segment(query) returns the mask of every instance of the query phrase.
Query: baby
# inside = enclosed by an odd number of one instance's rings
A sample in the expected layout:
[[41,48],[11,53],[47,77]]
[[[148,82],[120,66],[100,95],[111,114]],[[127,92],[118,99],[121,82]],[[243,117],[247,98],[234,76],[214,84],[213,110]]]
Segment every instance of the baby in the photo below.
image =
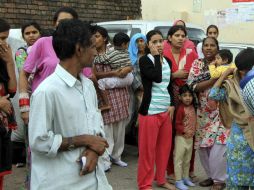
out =
[[128,51],[128,46],[130,39],[128,35],[124,33],[120,32],[115,35],[113,39],[114,49],[112,49],[101,55],[97,55],[94,62],[96,64],[102,64],[109,65],[113,71],[115,70],[119,72],[120,72],[120,77],[112,77],[100,79],[96,81],[95,86],[100,94],[105,104],[104,106],[100,108],[103,111],[111,108],[109,101],[107,97],[107,93],[105,90],[109,89],[120,88],[126,87],[131,85],[133,81],[134,77],[132,73],[132,67],[131,62]]
[[[233,63],[231,63],[233,59],[233,54],[229,51],[231,50],[226,49],[222,49],[221,51],[220,49],[215,57],[215,61],[214,61],[209,65],[209,69],[211,77],[212,78],[219,78],[223,72],[224,72],[229,68],[236,68],[235,64]],[[232,78],[232,75],[230,75],[229,78]]]

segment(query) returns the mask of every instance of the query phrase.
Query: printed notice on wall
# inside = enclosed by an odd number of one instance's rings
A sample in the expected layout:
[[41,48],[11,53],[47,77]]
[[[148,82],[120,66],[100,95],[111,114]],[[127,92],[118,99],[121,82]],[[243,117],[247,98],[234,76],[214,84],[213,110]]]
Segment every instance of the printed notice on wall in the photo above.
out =
[[[204,15],[206,22],[207,25],[212,24],[210,23],[216,24],[220,27],[223,27],[229,25],[247,22],[254,22],[254,2],[252,3],[248,2],[248,3],[240,3],[232,4],[234,5],[230,8],[225,9],[221,10],[206,10],[204,13]],[[237,1],[242,1],[240,0],[239,0]],[[238,0],[234,0],[236,1]]]

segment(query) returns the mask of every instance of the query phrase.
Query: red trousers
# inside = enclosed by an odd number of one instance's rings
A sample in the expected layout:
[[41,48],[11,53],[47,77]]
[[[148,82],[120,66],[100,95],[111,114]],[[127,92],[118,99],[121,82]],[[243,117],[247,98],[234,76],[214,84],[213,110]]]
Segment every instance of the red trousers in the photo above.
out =
[[[138,141],[139,145],[138,173],[137,178],[139,190],[142,190],[151,188],[153,180],[156,180],[158,185],[162,185],[162,184],[166,183],[166,170],[170,151],[171,147],[172,137],[172,124],[168,112],[152,115],[148,115],[144,116],[139,114],[138,120],[139,122],[139,137]],[[156,172],[154,172],[155,168],[156,164]]]
[[4,177],[2,176],[0,176],[0,190],[3,190],[3,183]]

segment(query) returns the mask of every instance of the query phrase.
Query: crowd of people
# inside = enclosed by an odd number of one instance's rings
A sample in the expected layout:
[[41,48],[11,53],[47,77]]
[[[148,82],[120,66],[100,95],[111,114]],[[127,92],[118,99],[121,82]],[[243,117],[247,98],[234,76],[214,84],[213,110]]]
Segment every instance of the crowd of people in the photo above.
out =
[[[211,186],[211,190],[244,190],[254,189],[254,102],[252,94],[254,94],[254,49],[248,48],[241,51],[234,60],[230,50],[221,50],[218,40],[219,30],[215,24],[207,27],[207,37],[196,46],[188,37],[185,21],[177,20],[169,30],[166,41],[159,30],[151,30],[146,35],[139,33],[132,36],[119,32],[111,40],[105,28],[79,20],[77,12],[69,7],[61,7],[55,14],[53,18],[55,29],[50,36],[43,36],[40,26],[35,22],[25,23],[21,29],[26,45],[18,48],[13,57],[11,47],[7,42],[10,26],[6,20],[0,19],[0,163],[0,190],[3,189],[4,176],[11,173],[12,165],[19,167],[26,165],[27,170],[25,188],[33,190],[42,189],[69,189],[108,190],[112,189],[104,173],[110,171],[112,163],[124,168],[129,166],[121,157],[125,144],[126,126],[131,125],[138,128],[138,151],[137,185],[139,190],[152,190],[154,180],[159,187],[171,190],[186,190],[197,185],[197,181],[202,188]],[[207,175],[207,179],[200,182],[195,174],[195,153],[199,154],[200,161]],[[10,99],[18,92],[19,108],[15,112]],[[23,125],[17,125],[15,116],[22,117]],[[16,138],[21,130],[22,138]],[[18,73],[14,74],[16,66]]]

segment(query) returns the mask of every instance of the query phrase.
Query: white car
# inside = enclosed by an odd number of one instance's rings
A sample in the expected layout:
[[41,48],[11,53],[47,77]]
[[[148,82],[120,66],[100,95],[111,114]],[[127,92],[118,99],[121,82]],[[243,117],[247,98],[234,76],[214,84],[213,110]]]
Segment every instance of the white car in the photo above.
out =
[[19,40],[24,41],[22,37],[21,29],[19,28],[15,28],[17,29],[10,29],[9,36],[9,37]]
[[18,48],[25,45],[25,42],[22,37],[21,29],[10,29],[9,36],[7,40],[8,44],[10,44],[11,48],[12,48],[13,54],[14,56],[14,54]]
[[248,47],[254,48],[254,44],[249,44],[233,43],[219,43],[220,49],[227,49],[231,51],[233,55],[233,60],[235,60],[236,55],[242,50],[247,48]]
[[[163,35],[164,39],[166,39],[168,31],[173,24],[173,22],[167,21],[155,21],[135,20],[123,20],[119,21],[115,21],[103,22],[95,23],[98,25],[103,27],[107,29],[110,39],[112,39],[115,34],[119,32],[123,32],[127,34],[131,37],[135,34],[137,33],[141,33],[145,35],[151,30],[155,29],[161,31]],[[204,37],[206,37],[204,30],[200,27],[196,25],[188,23],[186,23],[188,38],[194,42],[196,44],[203,40]]]

